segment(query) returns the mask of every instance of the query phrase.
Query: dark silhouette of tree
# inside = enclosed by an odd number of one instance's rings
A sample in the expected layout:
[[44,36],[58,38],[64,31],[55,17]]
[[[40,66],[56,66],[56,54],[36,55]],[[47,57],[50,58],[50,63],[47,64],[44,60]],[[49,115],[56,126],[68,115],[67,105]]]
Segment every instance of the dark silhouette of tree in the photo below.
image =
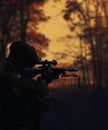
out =
[[[8,1],[4,0],[1,0],[0,3],[0,55],[0,66],[1,64],[0,70],[2,70],[5,60],[6,54],[6,48],[7,44],[12,42],[16,40],[21,40],[28,41],[28,43],[30,39],[26,37],[31,37],[28,35],[31,35],[29,30],[29,32],[28,34],[27,29],[31,27],[30,24],[31,23],[37,26],[39,21],[42,21],[40,22],[47,20],[45,17],[44,13],[41,12],[43,11],[39,9],[38,6],[42,6],[46,0],[19,0],[21,1],[13,0]],[[41,39],[39,43],[37,42],[33,44],[40,44],[40,46],[46,45],[46,49],[47,48],[49,40],[43,34],[39,34],[37,31],[38,28],[33,29],[38,33],[34,33],[38,35],[38,39]],[[37,16],[36,17],[33,22],[33,18],[32,19],[30,18],[33,16]],[[40,55],[42,56],[46,55],[44,54],[41,52],[39,52],[43,54]],[[34,42],[36,37],[37,39],[37,36],[33,38]],[[32,7],[32,9],[35,12],[31,12],[31,9]],[[35,9],[33,9],[34,8],[37,8],[37,12],[36,9]],[[31,7],[31,5],[34,5],[34,7],[33,6]],[[41,51],[42,51],[43,48],[41,47],[42,48]]]
[[[68,0],[66,3],[66,10],[64,10],[65,14],[64,12],[64,19],[72,23],[70,25],[70,30],[72,31],[79,30],[79,27],[81,31],[82,31],[81,25],[82,27],[86,20],[87,19],[85,13],[84,15],[84,10],[81,5],[84,3],[79,3],[76,1],[70,1]],[[78,57],[81,59],[80,62],[81,60],[80,64],[81,62],[82,77],[82,82],[83,86],[86,86],[87,79],[85,78],[87,78],[86,75],[86,70],[85,61],[86,59],[83,55],[83,51],[82,42],[81,38],[82,40],[81,33],[83,33],[79,31],[80,32],[76,31],[76,36],[79,37],[80,37],[80,45],[81,51],[80,55],[82,56]],[[74,17],[74,13],[76,16],[80,21],[76,22]]]
[[16,4],[13,3],[11,4],[4,1],[0,1],[0,36],[2,37],[0,37],[1,51],[0,49],[1,53],[1,58],[0,56],[1,60],[0,59],[1,65],[0,63],[1,67],[2,70],[3,65],[2,67],[2,62],[4,62],[5,58],[5,53],[6,45],[9,40],[10,30],[11,32],[11,27],[13,23],[13,18],[15,17],[16,9]]
[[[79,35],[77,32],[77,36],[82,36],[84,41],[89,41],[85,43],[89,45],[90,45],[91,55],[92,53],[91,58],[92,62],[91,63],[93,71],[93,77],[94,85],[98,87],[98,90],[102,90],[103,82],[103,59],[105,59],[106,58],[102,56],[104,55],[102,54],[107,55],[104,50],[105,49],[104,46],[107,46],[105,41],[106,34],[107,34],[105,30],[106,30],[106,27],[105,27],[99,23],[99,17],[102,21],[102,12],[104,12],[103,10],[102,3],[104,1],[100,0],[86,0],[79,3],[77,0],[70,1],[72,0],[67,0],[66,3],[66,10],[64,10],[64,18],[66,21],[71,23],[70,26],[69,25],[71,31],[75,31],[79,27],[81,31],[80,30]],[[84,60],[87,58],[81,58],[82,56],[79,58],[82,60],[82,68],[86,68],[84,69],[82,69],[83,79],[87,78],[88,77],[84,75],[87,73],[88,74],[85,70],[87,70],[87,64],[88,60]],[[77,16],[77,23],[75,20],[76,17],[73,16]],[[105,14],[104,17],[106,17],[106,21],[107,20],[107,16]],[[94,22],[94,26],[92,27],[93,24],[90,24]],[[91,10],[90,5],[92,5],[92,9]],[[81,48],[82,50],[82,46],[81,44]],[[83,63],[85,62],[86,64]],[[78,20],[79,18],[79,22]],[[80,54],[82,55],[82,53]]]
[[27,41],[29,41],[37,50],[40,57],[46,56],[45,55],[45,53],[41,50],[46,49],[48,49],[48,44],[50,40],[41,33],[40,33],[37,31],[35,30],[38,30],[38,26],[39,22],[48,22],[46,21],[50,18],[48,17],[46,17],[43,10],[39,8],[43,5],[39,4],[39,5],[36,3],[34,3],[30,5],[30,13],[29,22],[27,28]]

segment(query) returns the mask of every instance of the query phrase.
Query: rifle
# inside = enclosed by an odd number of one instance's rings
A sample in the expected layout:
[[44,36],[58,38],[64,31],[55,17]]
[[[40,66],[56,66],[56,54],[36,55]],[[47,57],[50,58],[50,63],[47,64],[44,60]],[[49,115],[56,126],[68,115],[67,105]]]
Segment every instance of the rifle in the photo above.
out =
[[[45,80],[49,83],[54,79],[58,79],[60,75],[62,77],[76,76],[78,75],[72,72],[77,72],[78,70],[78,68],[73,68],[69,67],[65,68],[60,68],[54,67],[57,65],[57,61],[55,60],[50,61],[48,60],[41,60],[41,59],[37,61],[36,64],[37,65],[42,65],[37,68],[25,68],[24,70],[24,74],[29,77],[30,77],[30,78],[35,76],[36,75],[40,74],[42,75],[38,78]],[[67,72],[71,72],[71,74],[67,74]]]

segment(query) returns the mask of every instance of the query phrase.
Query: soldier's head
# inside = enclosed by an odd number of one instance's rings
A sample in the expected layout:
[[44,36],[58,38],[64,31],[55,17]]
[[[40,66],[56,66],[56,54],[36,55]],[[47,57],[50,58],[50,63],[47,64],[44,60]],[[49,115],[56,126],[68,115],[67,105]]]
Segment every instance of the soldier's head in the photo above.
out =
[[33,67],[38,59],[38,56],[35,49],[29,44],[27,42],[21,41],[16,41],[15,43],[14,41],[10,47],[10,50],[9,57],[8,57],[11,61],[12,62],[17,66],[21,67],[22,68],[29,67]]

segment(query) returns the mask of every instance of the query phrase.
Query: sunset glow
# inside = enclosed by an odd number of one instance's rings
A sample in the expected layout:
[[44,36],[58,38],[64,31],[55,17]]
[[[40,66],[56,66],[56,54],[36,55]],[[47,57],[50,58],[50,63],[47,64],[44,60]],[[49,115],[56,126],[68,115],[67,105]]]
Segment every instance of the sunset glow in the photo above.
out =
[[63,18],[61,11],[64,9],[65,5],[65,1],[60,1],[56,3],[52,2],[54,1],[50,1],[46,3],[43,8],[44,8],[45,14],[46,16],[50,16],[50,19],[45,23],[40,23],[39,27],[39,31],[46,35],[51,41],[49,46],[49,50],[45,53],[48,55],[44,58],[51,59],[56,59],[60,62],[67,62],[72,63],[73,57],[75,55],[74,51],[75,52],[77,53],[79,45],[77,44],[79,40],[78,38],[76,39],[77,38],[71,39],[67,37],[71,37],[72,33],[69,29],[67,25],[67,23]]

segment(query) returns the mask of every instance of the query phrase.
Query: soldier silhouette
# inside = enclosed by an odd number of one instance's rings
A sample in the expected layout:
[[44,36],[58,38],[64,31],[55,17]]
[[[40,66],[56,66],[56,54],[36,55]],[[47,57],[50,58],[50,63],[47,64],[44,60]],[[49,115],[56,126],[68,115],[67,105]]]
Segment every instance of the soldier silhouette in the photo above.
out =
[[44,81],[33,80],[32,77],[27,77],[24,73],[24,68],[28,67],[28,68],[32,67],[37,63],[35,62],[39,59],[35,49],[30,45],[27,43],[23,41],[16,41],[15,43],[14,41],[10,47],[10,51],[9,55],[7,59],[6,66],[0,76],[0,130],[39,130],[40,128],[41,114],[41,112],[45,111],[49,109],[49,92],[47,87],[48,83]]

